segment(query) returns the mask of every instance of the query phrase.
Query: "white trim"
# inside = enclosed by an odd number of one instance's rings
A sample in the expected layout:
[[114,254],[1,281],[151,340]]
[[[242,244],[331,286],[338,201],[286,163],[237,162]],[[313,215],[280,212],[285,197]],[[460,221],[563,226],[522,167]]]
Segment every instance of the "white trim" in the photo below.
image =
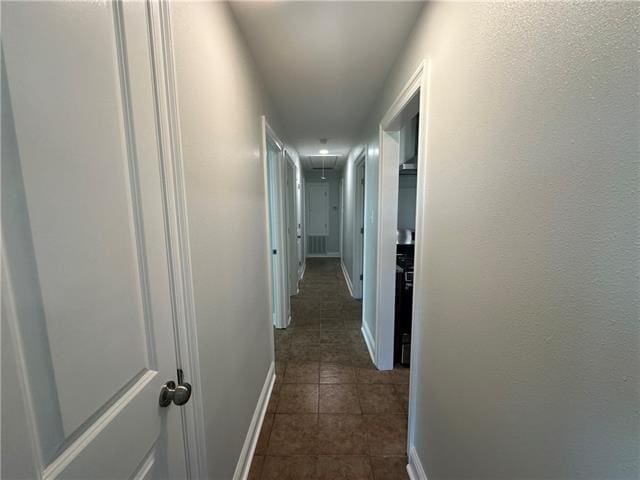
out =
[[340,266],[341,265],[342,272],[346,282],[349,291],[351,296],[354,297],[353,288],[352,282],[348,274],[348,272],[341,258]]
[[[377,252],[376,267],[377,272],[375,326],[376,366],[382,370],[393,369],[393,346],[395,286],[395,226],[397,222],[399,143],[396,132],[392,125],[415,95],[426,91],[425,79],[426,61],[422,61],[385,114],[379,126],[379,136],[380,150],[379,157],[378,190]],[[419,146],[418,153],[419,177],[424,177],[426,169],[424,167],[424,149]],[[427,124],[426,120],[420,122],[419,138],[425,137],[422,133]],[[422,109],[426,95],[421,95],[420,105]],[[419,262],[416,262],[416,270],[420,269]],[[421,186],[424,190],[424,181]]]
[[154,0],[147,3],[154,89],[159,136],[159,145],[165,201],[164,209],[167,226],[168,243],[167,247],[171,270],[170,274],[174,320],[176,326],[178,367],[183,369],[186,380],[192,384],[193,394],[191,401],[181,408],[188,478],[207,478],[208,474],[204,410],[198,348],[195,303],[192,280],[192,274],[185,181],[184,177],[176,75],[172,34],[170,6],[167,2]]
[[[427,245],[421,239],[425,238],[425,217],[428,193],[427,188],[428,133],[430,117],[429,112],[430,103],[431,63],[426,59],[423,63],[423,73],[421,81],[420,112],[420,122],[418,134],[418,143],[417,164],[418,168],[417,183],[416,216],[416,230],[419,240],[416,244],[414,258],[415,267],[414,272],[414,284],[412,308],[412,318],[420,320],[424,318],[425,302],[423,296],[419,293],[424,281],[423,265],[425,265],[424,256]],[[419,328],[422,322],[413,320],[411,336],[411,358],[409,402],[408,415],[408,443],[412,449],[415,441],[415,422],[417,406],[416,389],[418,382],[420,366],[418,356],[421,350]],[[421,470],[425,478],[424,471]]]
[[423,60],[407,82],[385,114],[380,124],[383,128],[387,129],[392,122],[402,111],[412,98],[419,90],[423,82],[423,75],[428,61]]
[[255,450],[272,392],[275,381],[275,362],[272,362],[269,369],[248,430],[236,467],[232,480],[246,480],[249,474],[251,465]]
[[[290,313],[290,300],[288,288],[288,270],[289,266],[286,260],[286,245],[285,241],[286,233],[283,220],[280,215],[278,242],[277,250],[281,252],[276,260],[279,264],[280,276],[277,280],[279,285],[273,285],[273,256],[270,243],[271,235],[271,218],[270,211],[271,207],[270,188],[270,175],[268,155],[268,139],[274,142],[282,157],[284,156],[284,145],[269,124],[264,114],[261,118],[262,134],[262,151],[265,197],[266,232],[267,236],[266,251],[268,261],[269,281],[270,309],[274,314],[273,323],[276,328],[286,328],[289,323],[288,317]],[[278,188],[277,194],[279,208],[284,205],[283,188]],[[282,187],[282,161],[277,164],[277,175],[280,181],[278,186]],[[279,305],[274,306],[273,302],[274,292],[278,293]]]
[[408,474],[411,480],[428,480],[427,476],[425,472],[417,452],[414,447],[411,447],[409,451],[407,469]]
[[367,323],[363,321],[362,328],[361,326],[361,331],[365,340],[372,362],[375,364],[376,354],[376,347],[373,335],[371,333]]

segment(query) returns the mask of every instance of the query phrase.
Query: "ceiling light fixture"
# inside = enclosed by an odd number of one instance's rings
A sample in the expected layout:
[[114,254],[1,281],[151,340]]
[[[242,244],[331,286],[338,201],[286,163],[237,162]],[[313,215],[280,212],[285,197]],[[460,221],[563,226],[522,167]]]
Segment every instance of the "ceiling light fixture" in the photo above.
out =
[[326,155],[330,152],[326,149],[320,149],[319,152],[319,154],[324,155]]

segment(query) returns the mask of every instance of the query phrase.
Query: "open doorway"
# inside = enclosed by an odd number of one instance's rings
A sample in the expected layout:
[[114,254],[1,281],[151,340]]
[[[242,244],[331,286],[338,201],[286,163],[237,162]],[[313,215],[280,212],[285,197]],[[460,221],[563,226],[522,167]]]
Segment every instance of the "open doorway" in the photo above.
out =
[[423,62],[408,82],[385,115],[380,125],[379,187],[378,196],[377,280],[375,290],[376,366],[383,370],[392,369],[396,365],[406,365],[411,368],[409,398],[408,444],[413,445],[415,407],[415,388],[419,365],[415,364],[416,353],[420,347],[416,333],[417,319],[423,318],[423,300],[419,292],[424,280],[421,274],[422,242],[426,196],[426,150],[428,107],[428,62]]

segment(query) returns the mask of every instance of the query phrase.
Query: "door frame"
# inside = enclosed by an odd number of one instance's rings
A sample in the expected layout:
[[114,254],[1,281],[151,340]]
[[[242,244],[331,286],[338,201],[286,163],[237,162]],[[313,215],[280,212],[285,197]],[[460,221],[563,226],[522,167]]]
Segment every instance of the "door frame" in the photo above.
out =
[[[291,320],[288,281],[288,272],[286,234],[285,222],[282,215],[285,198],[284,199],[283,176],[284,144],[279,138],[268,122],[264,114],[261,118],[262,136],[262,153],[265,195],[265,210],[267,230],[267,238],[271,240],[272,213],[276,213],[277,223],[276,227],[278,234],[276,251],[281,253],[273,255],[270,240],[267,244],[267,255],[269,259],[269,269],[271,273],[269,280],[270,304],[274,316],[273,323],[277,329],[287,328]],[[268,147],[270,142],[276,146],[279,152],[273,172],[268,157]],[[277,205],[272,205],[270,194],[272,187],[275,191]],[[272,261],[274,256],[277,256],[276,262]],[[277,270],[273,268],[277,264]]]
[[420,374],[420,366],[417,361],[420,344],[421,324],[420,320],[424,318],[425,300],[415,292],[420,292],[426,279],[424,268],[424,255],[427,247],[422,240],[425,232],[425,215],[427,196],[427,165],[430,80],[430,62],[425,59],[420,64],[388,109],[379,125],[380,150],[378,184],[378,225],[377,240],[378,244],[376,264],[377,268],[375,325],[375,363],[378,368],[384,370],[393,368],[395,284],[396,225],[397,221],[399,166],[400,155],[398,125],[404,110],[418,94],[420,121],[418,133],[416,224],[416,233],[414,283],[411,342],[411,358],[407,450],[409,458],[409,469],[412,474],[415,452],[413,445],[415,436],[416,388]]
[[206,438],[198,346],[195,300],[194,294],[187,211],[187,202],[180,128],[177,87],[171,19],[170,3],[159,0],[148,0],[147,5],[151,43],[152,67],[154,74],[153,90],[159,134],[158,139],[163,181],[165,219],[168,238],[169,259],[171,266],[170,277],[177,342],[176,348],[179,367],[183,369],[186,381],[191,382],[193,395],[189,403],[181,408],[188,479],[208,478]]
[[[366,169],[366,148],[362,150],[354,165],[354,172],[356,184],[355,187],[355,222],[353,227],[354,257],[354,263],[353,267],[354,277],[353,281],[354,289],[354,298],[360,299],[363,297],[364,283],[364,265],[365,237],[366,233],[365,222]],[[365,168],[365,174],[362,178],[361,184],[359,185],[358,172],[361,167]],[[360,228],[365,230],[361,235],[360,231]],[[360,234],[363,240],[360,243]]]

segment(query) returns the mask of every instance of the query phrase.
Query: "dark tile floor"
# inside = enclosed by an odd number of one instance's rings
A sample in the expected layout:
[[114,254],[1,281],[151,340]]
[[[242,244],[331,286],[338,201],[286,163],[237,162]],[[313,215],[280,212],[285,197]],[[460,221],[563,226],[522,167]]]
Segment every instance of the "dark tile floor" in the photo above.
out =
[[307,269],[298,295],[292,298],[292,322],[288,329],[275,331],[276,365],[276,381],[256,449],[249,478],[256,480],[386,480],[407,479],[406,467],[407,408],[409,369],[399,369],[388,372],[378,371],[372,363],[361,333],[361,304],[349,295],[340,267],[339,259],[307,258]]

